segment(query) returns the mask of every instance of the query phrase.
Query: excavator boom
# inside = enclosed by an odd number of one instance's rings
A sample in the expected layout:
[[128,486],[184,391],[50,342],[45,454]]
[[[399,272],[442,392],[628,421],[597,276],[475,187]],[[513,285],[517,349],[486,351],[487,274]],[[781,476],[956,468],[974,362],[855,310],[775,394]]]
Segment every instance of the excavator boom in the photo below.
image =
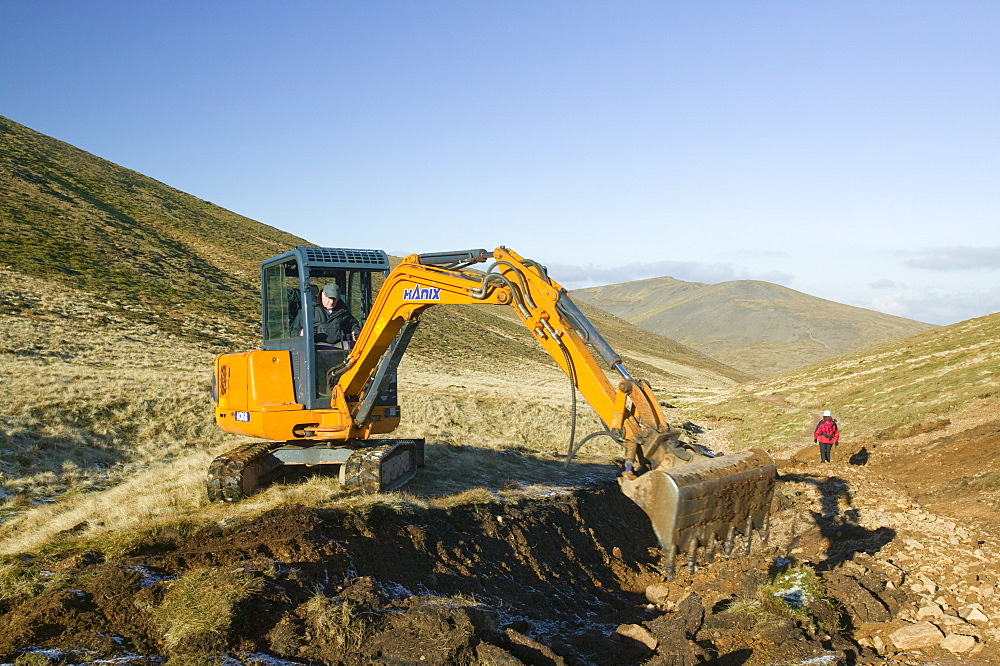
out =
[[[376,477],[380,463],[368,449],[387,440],[369,440],[371,434],[391,432],[400,419],[398,406],[386,406],[386,394],[394,394],[396,369],[423,311],[434,305],[482,303],[510,307],[593,408],[604,425],[604,433],[624,448],[625,468],[620,480],[622,490],[648,514],[668,560],[683,552],[692,563],[699,548],[713,549],[719,544],[728,551],[738,535],[748,542],[753,529],[766,536],[767,515],[776,476],[775,464],[763,450],[711,458],[682,444],[666,421],[649,383],[628,373],[621,358],[543,267],[502,246],[490,252],[483,250],[410,255],[387,274],[350,349],[325,365],[314,379],[320,400],[302,393],[289,381],[281,404],[249,405],[242,411],[220,398],[216,414],[219,424],[230,431],[287,441],[262,454],[247,454],[253,460],[288,448],[342,444],[356,453],[330,453],[328,458],[359,456],[357,449],[364,449]],[[217,359],[216,378],[236,376],[256,387],[269,371],[277,380],[290,361],[264,349],[264,355],[238,364],[231,354]],[[393,450],[395,479],[410,460],[422,459],[422,441],[406,459],[407,444]],[[292,271],[301,284],[302,312],[311,305],[307,298],[309,262],[302,258]],[[294,339],[279,339],[275,345],[303,355],[307,360],[320,358],[321,352],[297,347]],[[248,494],[237,475],[231,474],[228,486],[242,488],[236,495]],[[308,318],[300,335],[308,348],[311,344]],[[486,271],[469,268],[489,261]],[[217,488],[228,484],[215,478]],[[366,487],[379,490],[378,482]]]

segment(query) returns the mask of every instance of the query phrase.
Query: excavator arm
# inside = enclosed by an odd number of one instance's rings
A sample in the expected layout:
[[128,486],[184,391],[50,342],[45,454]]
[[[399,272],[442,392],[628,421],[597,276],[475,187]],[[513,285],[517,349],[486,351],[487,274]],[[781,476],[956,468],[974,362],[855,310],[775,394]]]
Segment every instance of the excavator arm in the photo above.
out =
[[[365,419],[364,396],[377,393],[379,386],[371,381],[381,366],[388,366],[402,356],[407,335],[424,310],[433,305],[462,304],[489,304],[509,306],[580,391],[613,435],[620,440],[635,442],[643,431],[665,428],[665,420],[648,382],[630,377],[619,356],[580,311],[562,287],[548,276],[542,266],[502,247],[490,253],[484,250],[430,255],[410,255],[389,274],[380,290],[366,326],[362,331],[344,367],[334,369],[334,390],[339,397],[359,396],[353,415],[356,427],[363,427]],[[600,366],[599,359],[620,376],[618,385],[614,387]],[[486,272],[467,270],[466,265],[494,260]]]
[[[699,548],[731,550],[735,537],[742,536],[747,546],[754,528],[764,537],[777,468],[764,451],[748,451],[729,456],[710,458],[682,445],[666,421],[648,381],[632,377],[617,354],[573,302],[564,288],[548,276],[544,267],[502,246],[489,253],[485,250],[407,256],[384,280],[367,322],[345,364],[332,370],[328,379],[335,399],[349,404],[354,430],[364,432],[374,399],[400,360],[422,311],[433,305],[478,303],[509,306],[594,409],[609,435],[624,447],[625,470],[620,479],[621,489],[647,512],[671,568],[674,556],[683,552],[692,566]],[[470,270],[471,265],[492,261],[485,271]]]

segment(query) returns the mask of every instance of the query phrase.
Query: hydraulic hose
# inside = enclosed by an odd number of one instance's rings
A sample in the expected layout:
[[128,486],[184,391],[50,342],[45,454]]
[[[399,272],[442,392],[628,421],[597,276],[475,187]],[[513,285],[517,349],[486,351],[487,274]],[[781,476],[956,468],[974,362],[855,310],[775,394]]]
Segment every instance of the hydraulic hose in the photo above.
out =
[[570,436],[568,449],[564,466],[568,467],[572,459],[585,443],[598,436],[605,435],[620,443],[621,439],[605,426],[604,430],[591,433],[574,445],[577,414],[577,404],[575,374],[575,370],[568,350],[560,338],[556,336],[555,339],[558,343],[563,353],[567,367],[567,374],[570,380],[571,398]]
[[574,451],[574,446],[577,410],[575,371],[570,354],[568,350],[560,337],[556,336],[554,337],[563,353],[570,383],[571,402],[570,435],[566,464],[567,468]]
[[526,265],[533,268],[538,272],[539,276],[547,282],[549,282],[549,278],[548,276],[546,267],[535,261],[528,259],[524,259],[523,262]]
[[524,303],[520,292],[510,280],[503,275],[498,273],[487,273],[483,278],[482,282],[479,288],[470,290],[470,295],[478,300],[483,300],[488,296],[487,287],[488,283],[493,281],[500,282],[510,290],[516,305],[523,317],[526,319],[531,316]]
[[607,429],[593,432],[583,438],[574,447],[572,443],[567,454],[564,466],[567,468],[572,459],[585,443],[594,438],[600,436],[607,436],[611,438],[617,443],[621,443],[621,439],[609,430]]
[[529,307],[533,309],[536,307],[531,296],[530,292],[527,288],[525,283],[524,276],[521,271],[521,270],[509,262],[505,261],[496,261],[486,271],[487,274],[492,273],[495,268],[500,265],[509,267],[514,273],[521,288],[524,300]]

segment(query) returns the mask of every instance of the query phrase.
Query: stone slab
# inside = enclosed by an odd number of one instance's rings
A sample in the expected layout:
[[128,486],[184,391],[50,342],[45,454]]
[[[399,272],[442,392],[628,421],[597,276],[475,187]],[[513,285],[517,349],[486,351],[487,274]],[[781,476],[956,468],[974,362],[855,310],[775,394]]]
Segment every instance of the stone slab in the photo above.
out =
[[888,636],[897,650],[907,650],[938,645],[944,639],[944,635],[939,628],[929,621],[922,621],[901,628]]

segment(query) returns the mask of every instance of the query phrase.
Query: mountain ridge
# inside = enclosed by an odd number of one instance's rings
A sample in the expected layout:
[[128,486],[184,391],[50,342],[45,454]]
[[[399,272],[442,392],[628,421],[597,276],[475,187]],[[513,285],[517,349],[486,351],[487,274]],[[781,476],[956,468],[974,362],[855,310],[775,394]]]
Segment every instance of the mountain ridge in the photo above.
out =
[[934,329],[933,325],[823,299],[784,286],[757,280],[730,281],[713,284],[680,281],[670,276],[575,290],[573,297],[617,315],[636,325],[697,349],[726,364],[758,377],[772,376],[888,340]]

